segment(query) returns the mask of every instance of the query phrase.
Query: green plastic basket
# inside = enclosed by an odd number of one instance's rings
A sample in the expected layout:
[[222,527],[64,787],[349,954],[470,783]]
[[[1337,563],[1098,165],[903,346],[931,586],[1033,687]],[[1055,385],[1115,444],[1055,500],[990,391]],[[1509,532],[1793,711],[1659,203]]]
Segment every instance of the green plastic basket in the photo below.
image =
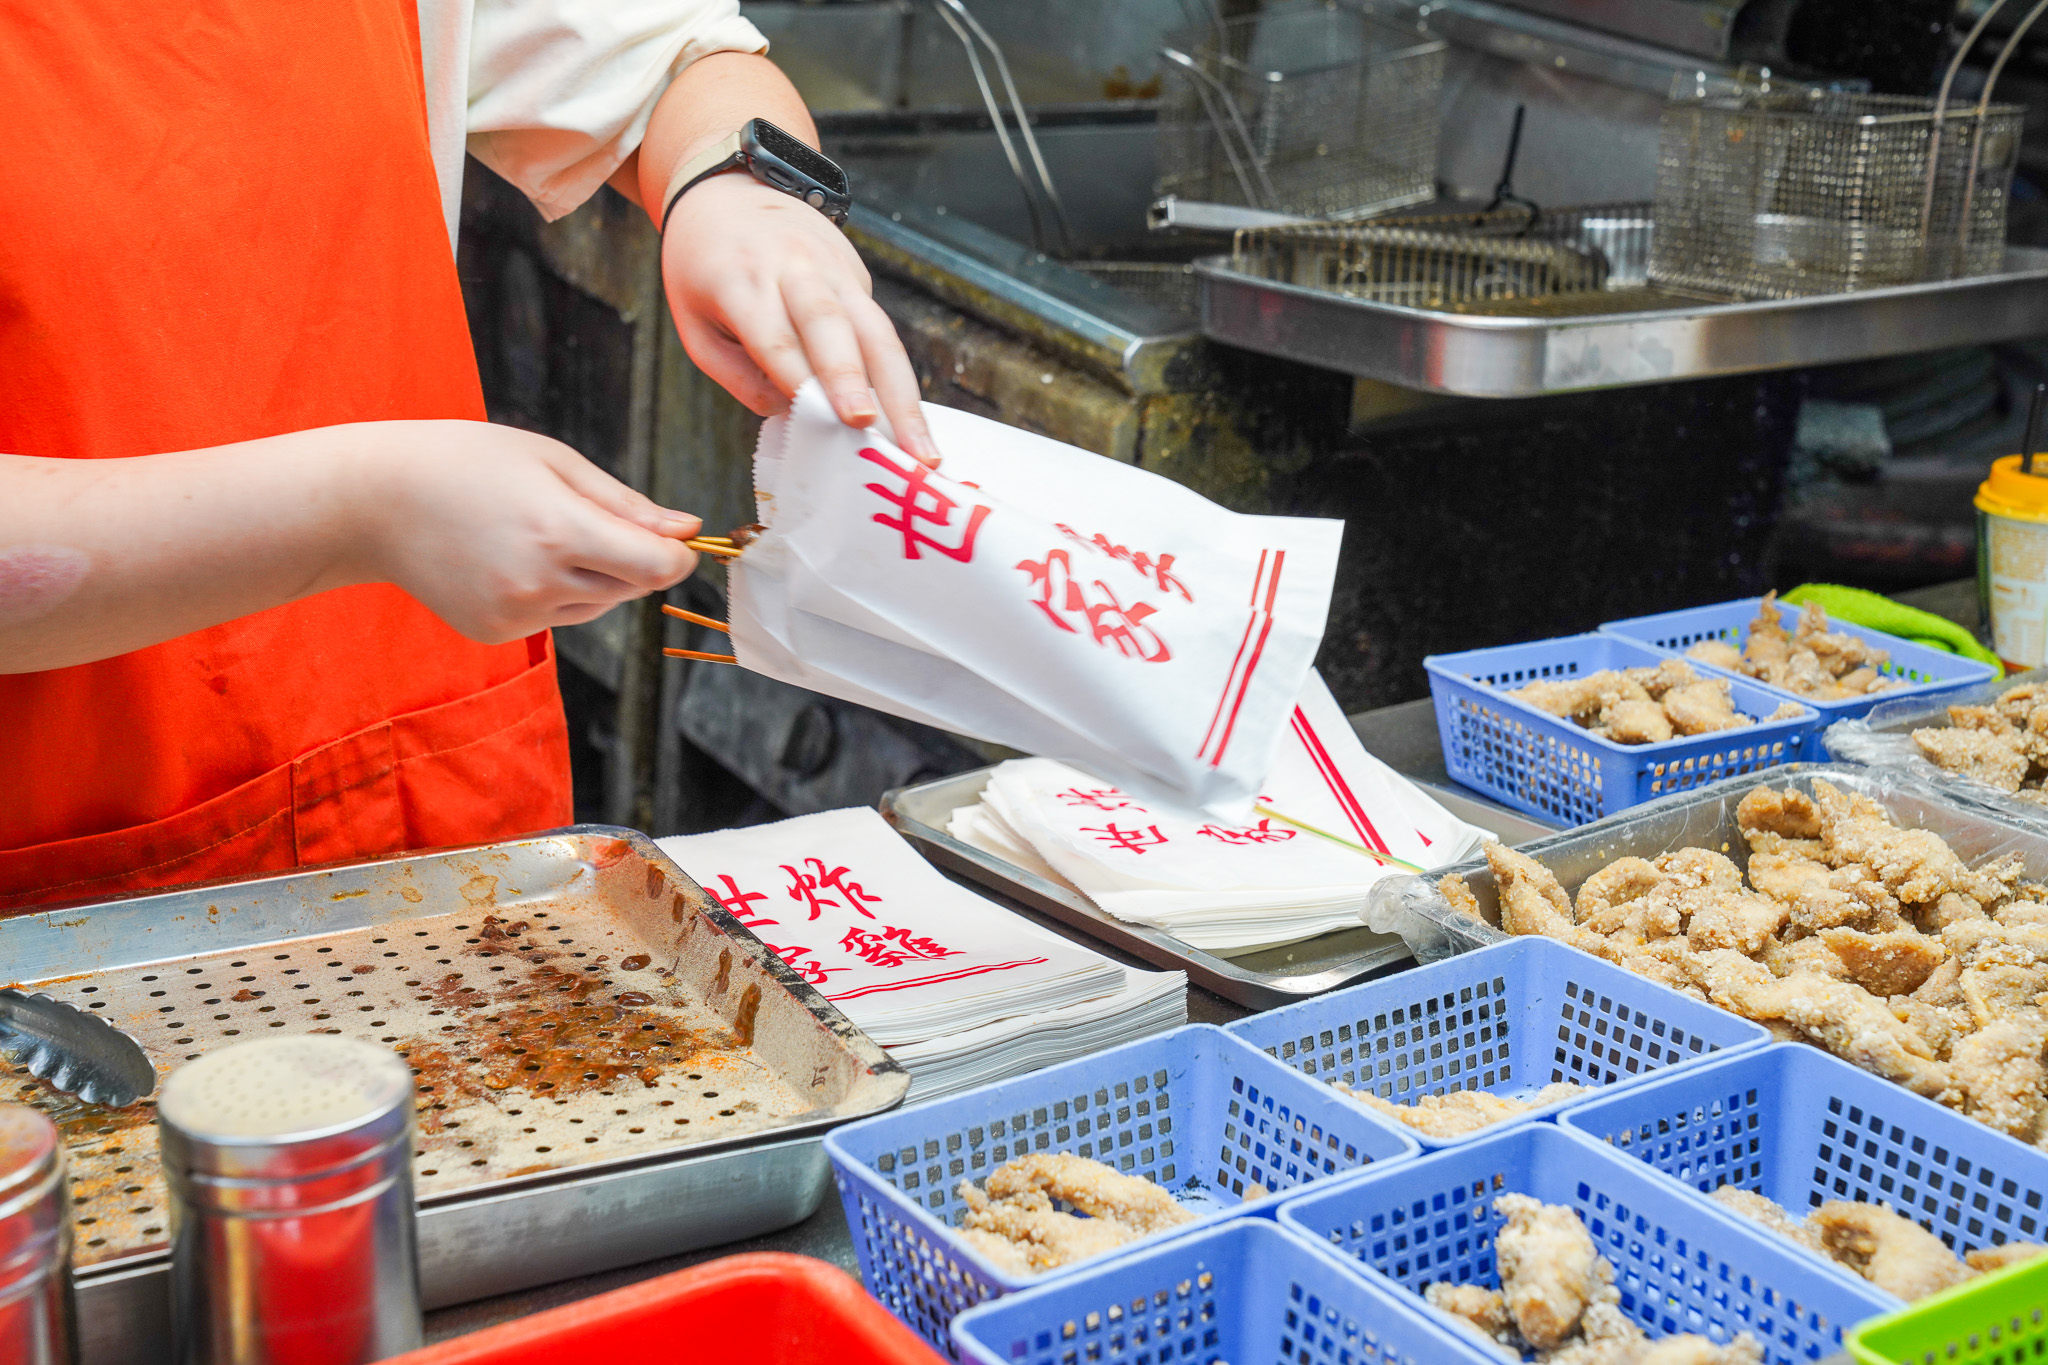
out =
[[1859,1365],[2021,1365],[2048,1360],[2048,1255],[1960,1285],[1894,1312],[1865,1322],[1846,1335],[1846,1346]]

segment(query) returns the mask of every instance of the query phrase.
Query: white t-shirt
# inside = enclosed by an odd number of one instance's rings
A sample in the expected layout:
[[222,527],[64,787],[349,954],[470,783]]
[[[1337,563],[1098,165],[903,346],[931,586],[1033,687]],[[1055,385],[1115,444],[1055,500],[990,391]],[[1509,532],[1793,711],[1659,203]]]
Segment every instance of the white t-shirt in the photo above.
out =
[[523,191],[549,221],[582,205],[639,146],[657,102],[671,81],[696,59],[719,51],[766,52],[767,41],[739,12],[738,0],[418,0],[431,149],[452,245],[457,230],[465,149]]

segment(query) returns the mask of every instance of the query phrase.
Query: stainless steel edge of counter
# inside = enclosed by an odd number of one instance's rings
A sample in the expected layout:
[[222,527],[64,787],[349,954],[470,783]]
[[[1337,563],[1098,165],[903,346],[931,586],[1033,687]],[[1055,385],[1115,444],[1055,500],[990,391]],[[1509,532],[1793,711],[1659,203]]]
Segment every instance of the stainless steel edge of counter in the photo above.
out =
[[1810,297],[1735,303],[1699,303],[1565,317],[1513,317],[1447,313],[1380,303],[1241,274],[1222,256],[1196,262],[1204,331],[1215,340],[1322,367],[1432,392],[1481,397],[1508,397],[1649,384],[1719,375],[1829,364],[2037,335],[2048,312],[2048,250],[2016,247],[2008,249],[2005,270],[1993,275]]

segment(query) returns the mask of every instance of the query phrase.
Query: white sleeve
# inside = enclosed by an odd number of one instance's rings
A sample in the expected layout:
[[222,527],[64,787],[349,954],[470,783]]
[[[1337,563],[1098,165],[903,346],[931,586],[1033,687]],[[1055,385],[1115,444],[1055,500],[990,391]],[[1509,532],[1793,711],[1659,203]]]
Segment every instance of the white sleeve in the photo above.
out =
[[569,213],[591,196],[640,144],[657,101],[680,71],[702,56],[724,51],[764,53],[768,42],[739,13],[738,0],[476,0],[470,41],[467,107],[467,150],[523,191],[550,221]]

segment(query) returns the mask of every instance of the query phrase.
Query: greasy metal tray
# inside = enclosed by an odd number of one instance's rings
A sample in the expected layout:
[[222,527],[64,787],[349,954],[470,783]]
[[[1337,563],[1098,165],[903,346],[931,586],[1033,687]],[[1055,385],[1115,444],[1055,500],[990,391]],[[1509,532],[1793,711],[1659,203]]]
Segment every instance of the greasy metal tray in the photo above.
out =
[[[1734,815],[1742,797],[1757,786],[1793,786],[1809,793],[1816,778],[1878,801],[1902,825],[1934,831],[1970,864],[2014,851],[2025,855],[2028,877],[2048,880],[2048,829],[2029,829],[1906,774],[1838,764],[1787,764],[1684,792],[1578,828],[1519,845],[1519,850],[1544,864],[1572,896],[1590,874],[1623,856],[1650,857],[1692,845],[1720,851],[1746,870],[1749,852]],[[1452,908],[1437,891],[1437,876],[1388,878],[1374,887],[1367,915],[1373,924],[1417,944],[1417,955],[1427,961],[1501,941],[1496,887],[1489,866],[1480,858],[1450,870],[1464,876],[1481,908],[1480,920]]]
[[2048,805],[2025,800],[1978,780],[1941,769],[1921,755],[1911,738],[1912,731],[1925,727],[1949,727],[1948,708],[1954,705],[1988,705],[2009,688],[2048,681],[2048,668],[2036,668],[1929,698],[1907,698],[1881,703],[1861,718],[1838,721],[1825,732],[1829,753],[1839,759],[1912,776],[1952,795],[1964,804],[1983,807],[2010,821],[2048,831]]
[[[418,1078],[416,1174],[423,1297],[430,1308],[767,1232],[810,1216],[830,1182],[817,1136],[834,1124],[891,1108],[908,1090],[908,1074],[701,890],[642,834],[586,826],[519,840],[42,912],[0,922],[0,962],[14,981],[91,1010],[139,1038],[162,1074],[212,1048],[280,1032],[331,1032],[384,1044],[408,1057]],[[62,1125],[74,1201],[75,1271],[86,1365],[162,1359],[166,1302],[165,1200],[150,1106],[115,1112],[78,1104],[17,1073],[0,1085],[0,1097],[41,1107]]]
[[2048,250],[2012,247],[1999,274],[1814,297],[1735,303],[1706,303],[1636,287],[1577,297],[1573,315],[1506,316],[1450,313],[1392,305],[1254,277],[1232,269],[1226,256],[1196,262],[1203,331],[1214,340],[1419,390],[1482,397],[1509,397],[1674,381],[1717,375],[1837,363],[1944,347],[1977,345],[2038,334],[2048,302]]
[[[1184,971],[1196,985],[1255,1010],[1276,1007],[1412,965],[1408,948],[1399,937],[1366,929],[1342,930],[1285,946],[1228,958],[1195,948],[1163,931],[1114,918],[1073,890],[956,839],[946,831],[953,812],[978,801],[993,768],[985,768],[888,792],[880,804],[881,813],[930,860],[1159,968]],[[1431,795],[1465,820],[1518,840],[1537,827],[1505,811],[1493,811],[1453,793],[1432,789]]]

